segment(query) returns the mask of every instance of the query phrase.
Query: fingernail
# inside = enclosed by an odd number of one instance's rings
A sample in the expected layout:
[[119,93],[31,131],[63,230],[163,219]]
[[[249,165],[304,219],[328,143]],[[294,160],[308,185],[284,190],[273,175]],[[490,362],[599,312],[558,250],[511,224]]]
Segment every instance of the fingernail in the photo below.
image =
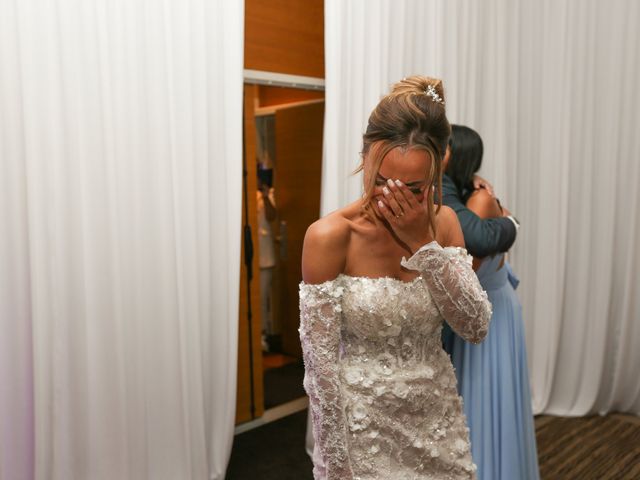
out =
[[398,180],[395,180],[396,185],[400,187],[402,186],[402,182],[401,181],[397,179]]
[[394,184],[393,180],[389,179],[387,179],[387,184],[392,187],[394,186]]
[[389,195],[390,194],[390,190],[385,186],[382,190],[385,195]]
[[378,207],[380,208],[384,208],[384,204],[383,202],[379,200],[378,203]]

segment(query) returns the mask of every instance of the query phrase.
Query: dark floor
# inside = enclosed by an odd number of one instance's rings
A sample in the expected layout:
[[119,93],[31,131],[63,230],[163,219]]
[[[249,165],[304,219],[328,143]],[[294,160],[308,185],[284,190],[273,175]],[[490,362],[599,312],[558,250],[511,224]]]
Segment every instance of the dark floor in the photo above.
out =
[[230,461],[227,472],[226,480],[312,480],[312,462],[304,450],[306,426],[307,411],[305,410],[236,436],[234,442]]
[[[602,417],[567,418],[544,416],[536,417],[536,430],[542,480],[640,480],[640,418],[628,415],[613,414]],[[304,450],[307,410],[236,436],[226,479],[235,480],[312,480],[312,463]]]
[[604,416],[594,416],[573,418],[545,416],[536,417],[536,432],[541,476],[543,480],[636,480],[640,479],[640,418],[631,415],[612,414]]
[[300,361],[276,368],[269,369],[264,372],[264,396],[265,410],[305,396],[305,392],[303,386],[304,364]]

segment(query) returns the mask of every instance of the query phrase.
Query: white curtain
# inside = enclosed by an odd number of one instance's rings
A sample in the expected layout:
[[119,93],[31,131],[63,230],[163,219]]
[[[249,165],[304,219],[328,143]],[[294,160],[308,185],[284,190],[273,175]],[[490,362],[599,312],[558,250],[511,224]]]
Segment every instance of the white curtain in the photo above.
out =
[[450,121],[468,125],[479,131],[485,142],[483,174],[493,183],[501,199],[524,224],[510,258],[522,281],[518,292],[523,303],[535,411],[563,415],[583,415],[594,412],[622,411],[640,414],[640,213],[638,187],[640,183],[640,96],[637,89],[640,76],[640,4],[632,0],[543,0],[536,2],[504,0],[325,0],[326,83],[325,150],[322,199],[323,215],[360,196],[360,179],[350,175],[359,162],[361,138],[370,111],[392,83],[414,72],[444,78]]
[[0,480],[223,479],[231,446],[235,408],[238,298],[241,218],[243,3],[220,0],[19,0],[3,0],[0,5],[0,320]]

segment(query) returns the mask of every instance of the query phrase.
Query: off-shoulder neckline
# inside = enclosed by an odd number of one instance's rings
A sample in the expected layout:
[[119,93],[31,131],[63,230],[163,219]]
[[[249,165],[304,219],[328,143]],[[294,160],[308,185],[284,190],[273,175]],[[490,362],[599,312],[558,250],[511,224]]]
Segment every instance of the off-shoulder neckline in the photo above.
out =
[[338,279],[340,276],[354,280],[363,280],[374,281],[385,280],[397,283],[410,285],[414,283],[420,279],[422,279],[422,275],[419,275],[410,280],[405,281],[394,277],[388,276],[373,277],[363,276],[355,276],[342,273],[337,276]]
[[406,281],[394,277],[388,276],[375,277],[361,276],[357,276],[341,273],[335,278],[321,283],[315,284],[310,284],[303,281],[302,280],[301,285],[310,286],[321,286],[335,282],[342,278],[345,278],[353,280],[374,281],[388,281],[404,285],[411,285],[422,279],[422,275],[419,275],[411,280]]
[[[346,278],[354,280],[360,280],[377,281],[384,280],[393,282],[402,285],[413,285],[418,280],[423,278],[421,274],[409,281],[402,280],[388,276],[375,277],[359,276],[354,276],[343,273],[341,273],[333,279],[323,282],[310,284],[303,281],[299,284],[302,286],[317,287],[321,287],[338,281],[342,278]],[[435,240],[434,240],[422,246],[414,255],[422,251],[435,248],[444,251],[462,252],[467,253],[466,249],[464,247],[452,246],[442,246]],[[403,262],[407,261],[404,257]]]

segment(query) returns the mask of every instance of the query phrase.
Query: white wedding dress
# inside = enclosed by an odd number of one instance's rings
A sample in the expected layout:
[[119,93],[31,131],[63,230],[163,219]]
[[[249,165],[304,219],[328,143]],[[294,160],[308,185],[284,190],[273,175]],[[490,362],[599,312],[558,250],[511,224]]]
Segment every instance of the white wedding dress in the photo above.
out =
[[471,267],[471,257],[461,248],[443,248],[433,241],[401,264],[406,268],[420,272],[420,276],[409,282],[388,278],[353,277],[341,274],[336,279],[317,285],[301,283],[300,288],[300,334],[306,371],[304,385],[309,396],[315,443],[313,459],[315,479],[475,479],[475,467],[471,458],[468,431],[452,365],[441,344],[441,329],[444,318],[463,339],[476,343],[486,336],[491,315],[491,306]]

